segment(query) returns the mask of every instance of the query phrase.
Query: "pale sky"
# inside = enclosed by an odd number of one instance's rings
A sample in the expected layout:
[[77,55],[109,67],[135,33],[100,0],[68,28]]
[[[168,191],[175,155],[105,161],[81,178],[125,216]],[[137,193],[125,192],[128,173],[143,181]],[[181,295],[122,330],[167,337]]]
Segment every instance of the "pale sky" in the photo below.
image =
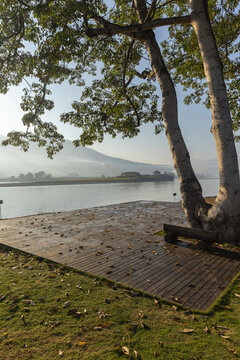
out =
[[[136,137],[132,139],[123,139],[119,136],[113,139],[107,134],[102,144],[95,143],[92,148],[108,156],[112,156],[134,161],[158,164],[172,164],[172,159],[168,144],[164,132],[159,135],[155,135],[153,124],[147,124],[142,126],[140,134]],[[213,137],[210,132],[211,124],[211,112],[202,105],[191,105],[187,106],[182,103],[185,95],[181,87],[177,88],[179,113],[179,121],[185,141],[189,150],[192,159],[209,159],[216,158],[216,151]],[[52,87],[53,97],[55,108],[51,111],[46,113],[43,120],[52,122],[57,125],[60,132],[68,139],[72,140],[77,139],[80,133],[80,129],[64,124],[59,121],[59,116],[62,112],[71,111],[71,103],[75,100],[79,100],[81,93],[81,88],[64,84]],[[21,97],[21,88],[28,86],[24,83],[21,87],[13,88],[5,95],[0,94],[0,115],[1,117],[0,134],[5,135],[12,130],[23,130],[21,123],[21,117],[22,113],[19,105]],[[157,30],[156,34],[159,39],[167,36],[167,28],[161,28],[161,30]],[[238,153],[240,154],[240,144],[237,144]],[[156,81],[159,92],[160,90]]]
[[[158,164],[172,164],[171,156],[167,141],[164,132],[159,135],[154,135],[154,127],[152,124],[142,125],[142,131],[135,139],[122,139],[120,135],[118,138],[113,139],[107,134],[102,144],[95,143],[92,148],[107,155],[122,158],[129,160],[143,162]],[[184,94],[179,87],[178,92],[179,114],[179,120],[183,135],[189,149],[192,159],[208,159],[215,158],[216,154],[213,136],[210,132],[211,122],[211,112],[202,105],[191,105],[187,106],[183,104]],[[70,125],[65,125],[59,121],[59,115],[63,112],[70,110],[72,101],[80,98],[79,93],[80,89],[66,85],[54,86],[53,93],[53,97],[55,104],[55,108],[44,116],[44,119],[51,121],[57,125],[60,132],[68,139],[72,140],[78,137],[80,130]],[[18,88],[13,88],[5,95],[0,95],[0,111],[1,117],[0,134],[5,135],[12,130],[23,130],[21,123],[21,110],[19,105],[21,94],[21,90],[19,86]],[[237,144],[238,151],[240,151],[240,144]]]

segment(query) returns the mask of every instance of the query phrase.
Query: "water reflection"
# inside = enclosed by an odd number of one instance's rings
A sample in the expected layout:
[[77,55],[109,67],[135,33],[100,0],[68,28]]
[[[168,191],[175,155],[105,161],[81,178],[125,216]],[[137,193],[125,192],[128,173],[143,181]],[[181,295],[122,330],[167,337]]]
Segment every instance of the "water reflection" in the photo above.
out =
[[[2,212],[3,218],[15,217],[45,212],[64,211],[111,204],[132,201],[140,200],[173,201],[173,193],[177,193],[175,200],[180,201],[179,184],[178,180],[173,181],[163,182],[128,183],[106,184],[96,184],[45,186],[29,187],[22,187],[0,188],[0,199],[3,199]],[[219,179],[209,179],[200,181],[202,185],[204,195],[215,195],[217,191]]]

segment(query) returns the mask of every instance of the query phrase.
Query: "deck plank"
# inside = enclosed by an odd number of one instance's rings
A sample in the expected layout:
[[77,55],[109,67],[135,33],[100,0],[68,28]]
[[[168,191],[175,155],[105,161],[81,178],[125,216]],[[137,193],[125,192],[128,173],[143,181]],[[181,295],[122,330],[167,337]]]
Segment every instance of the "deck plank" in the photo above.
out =
[[0,221],[0,243],[7,245],[26,252],[52,260],[59,263],[139,289],[153,295],[171,300],[175,299],[185,306],[201,310],[207,310],[240,271],[240,251],[215,248],[210,252],[201,251],[186,241],[179,241],[174,245],[165,243],[163,237],[154,234],[162,229],[163,223],[171,221],[175,225],[186,225],[184,214],[179,204],[159,202],[141,201],[59,213],[36,215]]

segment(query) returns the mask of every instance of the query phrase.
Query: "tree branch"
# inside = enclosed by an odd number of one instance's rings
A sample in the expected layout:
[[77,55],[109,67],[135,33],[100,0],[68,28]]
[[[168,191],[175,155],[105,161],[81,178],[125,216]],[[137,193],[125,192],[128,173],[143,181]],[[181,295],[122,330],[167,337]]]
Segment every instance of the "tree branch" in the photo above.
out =
[[143,72],[142,70],[142,73],[137,72],[139,71],[135,71],[136,76],[138,76],[140,78],[144,79],[148,78],[151,79],[155,76],[155,72],[153,70],[149,71],[148,70],[144,70]]
[[152,20],[141,24],[135,24],[123,26],[111,23],[104,19],[100,17],[96,17],[93,19],[105,27],[101,28],[88,28],[86,31],[86,35],[90,37],[95,37],[100,35],[104,35],[111,36],[118,34],[127,35],[133,35],[139,33],[158,27],[171,25],[184,24],[189,24],[191,21],[190,15],[185,15],[187,16],[183,16],[171,18],[164,18]]
[[127,92],[127,87],[132,80],[132,78],[131,77],[131,81],[126,84],[126,73],[127,67],[131,54],[133,46],[134,46],[135,40],[134,40],[130,43],[127,54],[125,61],[124,69],[123,74],[123,86],[125,95],[128,101],[132,107],[134,111],[137,118],[138,124],[138,126],[140,126],[141,120],[139,116],[138,112],[133,102],[129,96]]
[[128,64],[132,50],[133,46],[134,46],[135,40],[133,40],[130,44],[128,50],[125,61],[123,73],[123,83],[125,93],[126,91],[126,87],[127,87],[126,83],[125,79],[126,81],[126,72]]
[[154,13],[155,12],[157,0],[153,0],[151,5],[149,9],[145,19],[144,22],[145,24],[150,18],[151,20],[151,16],[153,12]]

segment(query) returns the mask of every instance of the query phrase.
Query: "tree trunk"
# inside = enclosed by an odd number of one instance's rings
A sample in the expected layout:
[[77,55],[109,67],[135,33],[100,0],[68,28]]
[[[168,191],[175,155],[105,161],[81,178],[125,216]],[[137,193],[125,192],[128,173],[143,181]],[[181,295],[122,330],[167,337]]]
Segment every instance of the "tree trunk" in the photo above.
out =
[[231,241],[240,242],[240,182],[238,165],[238,161],[233,134],[231,116],[223,74],[223,66],[217,48],[208,15],[207,0],[190,0],[191,10],[191,23],[195,31],[199,45],[202,58],[203,59],[204,69],[208,84],[212,115],[212,132],[214,136],[217,151],[220,181],[220,186],[215,205],[207,212],[200,213],[205,228],[212,229],[216,229],[221,233],[223,241]]
[[[160,85],[162,96],[162,114],[165,126],[166,135],[168,140],[173,159],[174,165],[178,175],[180,183],[180,188],[182,199],[182,203],[189,225],[193,227],[202,227],[202,224],[198,217],[199,208],[205,215],[210,207],[205,201],[202,195],[202,189],[195,175],[191,165],[189,153],[182,136],[178,121],[178,109],[176,92],[173,82],[163,60],[160,49],[157,42],[153,30],[144,31],[142,40],[145,44],[151,60],[151,64]],[[140,23],[144,22],[147,14],[146,1],[144,0],[134,0]]]

